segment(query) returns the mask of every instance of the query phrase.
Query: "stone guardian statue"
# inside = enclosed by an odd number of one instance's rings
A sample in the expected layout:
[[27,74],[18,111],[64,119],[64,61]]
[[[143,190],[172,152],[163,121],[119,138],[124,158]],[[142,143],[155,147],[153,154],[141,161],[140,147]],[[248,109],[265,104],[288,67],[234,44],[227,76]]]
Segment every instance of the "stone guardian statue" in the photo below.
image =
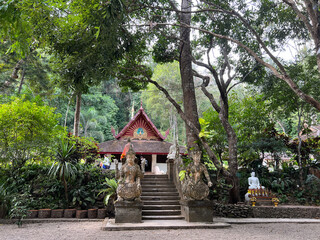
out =
[[126,155],[126,160],[125,164],[121,167],[119,175],[119,178],[117,192],[118,200],[116,201],[124,201],[122,200],[131,201],[136,201],[134,200],[140,201],[141,189],[140,180],[143,176],[143,175],[138,164],[135,163],[135,157],[136,155],[132,147],[131,145]]
[[170,159],[174,159],[176,158],[177,148],[176,143],[174,143],[174,144],[170,146],[168,156],[167,154],[167,159],[170,160]]
[[[195,149],[193,151],[192,149],[190,153],[192,160],[193,158],[193,162],[189,164],[186,170],[186,175],[184,180],[182,184],[182,188],[183,196],[184,200],[207,200],[207,197],[209,193],[209,188],[213,185],[211,181],[206,167],[204,164],[200,163],[202,151]],[[203,180],[203,175],[205,176],[208,182],[208,186]]]

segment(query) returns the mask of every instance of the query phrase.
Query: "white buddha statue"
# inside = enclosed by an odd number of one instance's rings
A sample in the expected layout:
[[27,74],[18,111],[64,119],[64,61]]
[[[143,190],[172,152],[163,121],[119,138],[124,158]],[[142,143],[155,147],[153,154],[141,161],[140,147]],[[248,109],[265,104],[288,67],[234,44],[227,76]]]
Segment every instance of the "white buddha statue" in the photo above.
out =
[[261,186],[260,183],[259,179],[255,176],[255,172],[252,172],[251,175],[252,176],[248,178],[248,182],[249,186],[248,189],[249,189],[247,193],[245,195],[245,200],[246,202],[250,202],[250,198],[249,196],[251,192],[250,190],[253,189],[260,189],[260,188],[264,189],[266,187]]
[[248,189],[257,189],[261,187],[263,188],[265,187],[260,186],[260,183],[258,178],[256,177],[255,176],[255,172],[252,172],[251,175],[252,176],[248,178],[248,182],[249,186]]

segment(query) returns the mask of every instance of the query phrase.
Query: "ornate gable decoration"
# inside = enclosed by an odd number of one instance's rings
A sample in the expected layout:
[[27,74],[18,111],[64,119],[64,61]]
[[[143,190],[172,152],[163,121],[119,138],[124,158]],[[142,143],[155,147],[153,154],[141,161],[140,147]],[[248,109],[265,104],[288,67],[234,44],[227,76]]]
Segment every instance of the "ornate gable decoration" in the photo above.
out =
[[147,140],[153,140],[162,141],[165,139],[149,118],[144,111],[142,105],[138,112],[132,119],[115,138],[119,140],[122,140],[130,138],[130,139]]

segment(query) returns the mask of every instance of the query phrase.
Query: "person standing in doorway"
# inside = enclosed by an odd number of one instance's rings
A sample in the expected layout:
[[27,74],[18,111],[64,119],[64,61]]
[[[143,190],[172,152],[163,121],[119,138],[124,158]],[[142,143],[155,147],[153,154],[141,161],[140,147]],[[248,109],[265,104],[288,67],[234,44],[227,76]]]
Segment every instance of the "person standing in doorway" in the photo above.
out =
[[106,169],[110,169],[110,161],[106,154],[104,156],[103,164],[103,168]]

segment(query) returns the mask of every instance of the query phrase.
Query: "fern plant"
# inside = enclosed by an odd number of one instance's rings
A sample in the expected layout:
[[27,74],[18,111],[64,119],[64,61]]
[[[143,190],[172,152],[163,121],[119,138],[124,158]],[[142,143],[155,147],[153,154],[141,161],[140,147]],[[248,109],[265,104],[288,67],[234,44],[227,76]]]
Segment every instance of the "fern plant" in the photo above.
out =
[[98,195],[102,194],[102,193],[106,194],[104,198],[104,204],[107,205],[108,205],[109,199],[115,200],[116,196],[116,192],[118,185],[117,181],[114,179],[110,179],[106,178],[106,184],[108,187],[108,188],[101,190]]

